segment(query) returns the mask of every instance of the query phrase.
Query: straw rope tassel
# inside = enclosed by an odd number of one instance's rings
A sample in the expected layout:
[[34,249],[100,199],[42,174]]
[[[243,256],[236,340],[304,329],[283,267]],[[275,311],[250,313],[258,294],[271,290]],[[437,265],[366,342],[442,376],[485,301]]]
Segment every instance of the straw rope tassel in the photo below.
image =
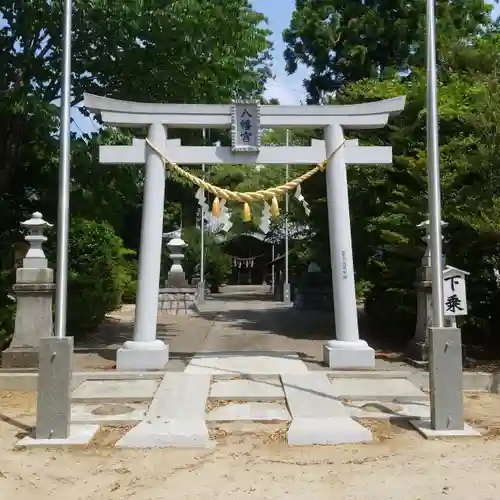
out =
[[220,202],[218,197],[215,197],[215,198],[212,205],[212,215],[215,217],[219,217],[221,212],[220,206]]
[[246,222],[250,222],[251,220],[251,210],[249,205],[248,202],[245,202],[243,208],[243,221]]
[[278,217],[280,213],[279,205],[277,199],[275,195],[272,199],[271,206],[271,213],[273,216],[274,217]]

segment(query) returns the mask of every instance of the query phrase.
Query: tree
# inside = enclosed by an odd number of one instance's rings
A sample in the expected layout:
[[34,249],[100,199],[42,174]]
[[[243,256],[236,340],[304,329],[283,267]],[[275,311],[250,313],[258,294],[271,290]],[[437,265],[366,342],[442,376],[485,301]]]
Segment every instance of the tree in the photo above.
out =
[[[75,104],[81,100],[84,91],[125,99],[144,101],[201,102],[226,101],[236,95],[246,96],[260,93],[269,74],[268,30],[258,26],[264,17],[252,10],[247,0],[218,0],[211,2],[180,0],[165,3],[159,0],[137,0],[129,2],[116,2],[112,0],[74,1],[72,49],[73,99]],[[0,32],[0,64],[3,70],[0,80],[0,104],[2,108],[0,128],[0,150],[3,154],[0,169],[0,191],[18,195],[20,185],[21,199],[28,192],[37,192],[49,187],[40,185],[40,172],[50,171],[52,187],[55,179],[54,168],[57,164],[57,144],[58,118],[55,103],[59,96],[60,81],[62,1],[33,0],[5,2],[0,7],[0,16],[6,25]],[[20,212],[16,202],[12,200],[13,213]]]
[[[500,229],[499,151],[498,110],[500,101],[498,36],[494,33],[468,43],[459,41],[452,50],[443,56],[439,100],[443,217],[450,225],[445,231],[445,253],[449,263],[472,272],[468,282],[469,315],[463,324],[464,340],[470,344],[498,347],[495,333],[500,321],[497,313],[500,294],[497,276],[499,267]],[[393,145],[394,165],[372,167],[349,167],[349,180],[356,274],[357,280],[370,283],[366,292],[367,310],[376,325],[383,325],[384,334],[395,333],[400,341],[412,336],[415,323],[416,304],[413,284],[424,246],[417,224],[427,218],[427,180],[425,126],[425,102],[426,86],[425,75],[417,71],[409,77],[386,81],[364,80],[347,86],[337,96],[336,103],[348,104],[405,95],[408,101],[404,112],[385,129],[358,134],[361,140]],[[320,244],[327,246],[327,230],[323,217],[326,211],[325,203],[321,201],[312,216]],[[322,200],[323,192],[316,187],[315,195]],[[477,60],[485,61],[483,74]],[[388,313],[394,321],[388,324],[386,320]]]
[[[84,91],[117,98],[142,101],[185,102],[226,102],[233,96],[259,95],[269,75],[269,52],[268,31],[260,26],[263,16],[252,10],[247,0],[216,0],[209,2],[178,0],[167,2],[159,0],[135,0],[124,2],[109,0],[74,0],[73,5],[72,59],[74,105],[80,102]],[[3,1],[0,6],[0,65],[3,70],[0,76],[0,151],[2,159],[0,166],[0,212],[0,257],[11,251],[11,243],[18,239],[19,222],[36,209],[42,211],[47,220],[56,221],[59,117],[57,103],[60,88],[62,0]],[[107,130],[72,139],[72,187],[71,206],[72,216],[85,220],[82,231],[91,231],[92,223],[110,223],[128,248],[136,249],[138,245],[143,178],[140,167],[98,166],[97,147],[105,143],[123,143],[130,138],[130,133]],[[169,190],[169,200],[183,200],[188,188],[181,185]]]
[[[294,73],[299,63],[309,67],[312,73],[305,83],[311,102],[319,102],[323,93],[333,92],[349,82],[358,81],[365,78],[381,79],[399,72],[407,73],[424,64],[425,39],[425,0],[417,0],[410,2],[390,0],[347,0],[296,0],[296,8],[289,27],[282,36],[287,45],[285,55],[288,73]],[[453,1],[437,0],[437,10],[439,45],[440,49],[444,48],[449,42],[479,34],[490,21],[491,6],[482,0],[457,0]]]

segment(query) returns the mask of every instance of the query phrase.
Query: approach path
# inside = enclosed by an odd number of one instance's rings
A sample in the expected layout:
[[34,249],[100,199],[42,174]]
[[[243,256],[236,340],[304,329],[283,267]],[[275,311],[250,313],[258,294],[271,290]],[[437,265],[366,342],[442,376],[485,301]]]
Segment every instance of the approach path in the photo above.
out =
[[[160,314],[158,320],[158,337],[170,345],[171,359],[166,368],[170,371],[182,371],[195,352],[269,351],[298,353],[310,370],[322,369],[322,348],[324,343],[334,336],[334,318],[331,312],[299,311],[272,300],[268,286],[224,286],[219,294],[215,294],[200,307],[200,313],[192,316],[173,316]],[[85,339],[77,340],[76,369],[113,369],[116,349],[132,337],[134,306],[128,305],[110,315],[98,332],[88,335]],[[408,369],[407,365],[377,360],[377,369]]]

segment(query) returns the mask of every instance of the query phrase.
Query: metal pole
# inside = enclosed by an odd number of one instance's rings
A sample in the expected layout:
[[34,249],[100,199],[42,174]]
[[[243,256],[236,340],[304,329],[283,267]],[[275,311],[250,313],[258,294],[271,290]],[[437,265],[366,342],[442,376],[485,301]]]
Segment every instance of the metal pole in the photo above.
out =
[[274,263],[275,255],[275,246],[273,242],[272,247],[272,263],[273,261],[272,268],[271,287],[273,295],[274,295],[275,291],[275,267]]
[[441,202],[439,152],[438,119],[437,86],[435,8],[434,0],[427,0],[427,145],[428,167],[428,194],[430,229],[432,284],[433,326],[440,328],[444,326],[442,266]]
[[[205,215],[204,202],[201,207],[200,236],[200,286],[199,295],[200,301],[204,301],[205,292],[204,275],[205,269],[204,240],[204,221]],[[205,145],[206,137],[206,130],[204,127],[202,132],[203,138],[203,145]],[[202,164],[202,177],[205,181],[205,164]],[[203,199],[205,195],[205,190],[203,190]]]
[[72,0],[65,0],[63,9],[63,43],[62,52],[63,56],[62,69],[61,102],[60,156],[58,201],[57,242],[57,265],[56,288],[55,321],[55,337],[64,338],[66,333],[67,311],[68,252],[70,168],[70,119],[71,97],[71,43],[72,21]]
[[[291,300],[290,294],[289,279],[289,219],[289,193],[286,191],[285,198],[285,263],[285,272],[284,295],[284,303],[289,304]],[[289,164],[286,164],[285,177],[285,182],[288,183],[289,179]],[[286,146],[289,147],[290,132],[287,128],[286,131]]]

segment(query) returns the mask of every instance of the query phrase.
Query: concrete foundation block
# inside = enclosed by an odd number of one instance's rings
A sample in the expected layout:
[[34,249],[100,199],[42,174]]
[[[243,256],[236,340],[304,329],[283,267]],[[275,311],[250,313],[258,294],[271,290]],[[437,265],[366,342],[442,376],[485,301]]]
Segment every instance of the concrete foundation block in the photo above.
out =
[[92,439],[99,429],[100,425],[90,424],[84,425],[74,424],[69,429],[68,436],[65,438],[39,438],[31,436],[26,437],[19,441],[15,446],[18,447],[53,447],[76,446],[83,446],[88,444]]
[[48,337],[40,340],[38,391],[36,426],[36,439],[67,439],[70,433],[71,407],[71,390],[73,347],[73,337]]
[[462,429],[456,429],[436,430],[432,428],[430,420],[411,420],[410,422],[421,435],[427,439],[442,439],[446,438],[469,437],[478,437],[482,436],[482,433],[465,423]]
[[375,351],[370,347],[365,342],[361,341],[353,343],[353,342],[334,341],[324,345],[323,350],[324,363],[332,369],[373,369],[375,366]]
[[132,349],[124,347],[117,350],[117,354],[116,371],[135,371],[158,370],[164,369],[169,360],[169,346],[164,343],[164,348],[154,349]]

